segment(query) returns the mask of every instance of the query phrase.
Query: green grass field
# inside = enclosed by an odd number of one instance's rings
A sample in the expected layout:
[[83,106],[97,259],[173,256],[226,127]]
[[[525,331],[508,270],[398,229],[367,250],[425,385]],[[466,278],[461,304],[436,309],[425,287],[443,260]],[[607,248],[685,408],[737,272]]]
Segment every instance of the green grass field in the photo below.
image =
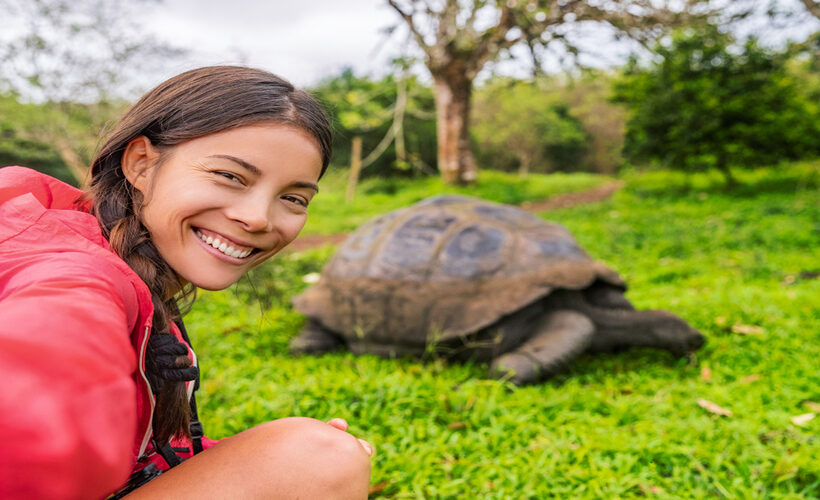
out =
[[[520,388],[485,378],[486,365],[382,359],[341,353],[295,359],[287,354],[287,345],[304,321],[289,305],[289,299],[307,286],[301,277],[319,270],[334,249],[327,247],[279,257],[229,291],[202,294],[186,319],[204,369],[200,409],[209,435],[218,439],[267,420],[292,415],[347,418],[355,435],[368,439],[378,449],[373,461],[373,498],[820,498],[820,288],[820,163],[806,163],[737,174],[743,185],[726,192],[719,177],[708,174],[687,177],[666,172],[625,174],[626,187],[606,202],[545,213],[543,217],[566,225],[590,254],[618,270],[630,285],[629,298],[640,308],[664,308],[681,315],[708,337],[707,345],[691,359],[677,359],[662,351],[634,350],[613,355],[584,355],[568,372],[539,385]],[[309,231],[320,233],[348,231],[369,217],[442,190],[432,181],[367,181],[353,206],[342,206],[342,177],[327,183],[312,209]],[[585,176],[531,177],[526,185],[514,177],[487,173],[480,196],[507,202],[585,188],[611,180]],[[701,398],[731,412],[731,417],[713,413],[697,404]],[[813,420],[792,420],[808,413],[818,414]]]

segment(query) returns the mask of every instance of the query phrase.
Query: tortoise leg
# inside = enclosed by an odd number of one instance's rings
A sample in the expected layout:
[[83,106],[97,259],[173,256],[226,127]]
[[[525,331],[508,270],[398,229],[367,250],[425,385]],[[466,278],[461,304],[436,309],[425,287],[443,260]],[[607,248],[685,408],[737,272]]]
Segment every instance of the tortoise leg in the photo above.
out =
[[290,351],[294,354],[312,354],[326,352],[338,349],[344,345],[342,341],[331,331],[325,328],[318,322],[312,319],[308,320],[298,336],[293,339],[290,344]]
[[625,296],[623,289],[602,281],[597,281],[582,292],[585,298],[592,306],[616,309],[623,309],[634,310],[635,308]]
[[517,385],[534,383],[556,373],[587,348],[591,341],[595,330],[594,324],[583,314],[569,310],[557,310],[544,315],[535,323],[531,338],[515,349],[495,359],[490,368],[490,374],[496,377],[509,376],[511,381]]

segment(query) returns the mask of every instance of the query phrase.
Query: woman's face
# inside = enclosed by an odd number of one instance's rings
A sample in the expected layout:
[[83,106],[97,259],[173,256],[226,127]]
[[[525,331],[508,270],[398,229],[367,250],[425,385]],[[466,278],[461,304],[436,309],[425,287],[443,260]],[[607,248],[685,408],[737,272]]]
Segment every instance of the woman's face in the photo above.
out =
[[144,196],[142,219],[159,253],[181,278],[201,288],[212,290],[224,289],[234,283],[246,272],[275,254],[295,238],[306,222],[308,204],[316,193],[322,162],[321,154],[314,140],[305,132],[287,125],[268,123],[236,128],[184,142],[164,152],[163,162],[157,162],[159,155],[145,138],[132,140],[123,156],[123,169],[129,180]]

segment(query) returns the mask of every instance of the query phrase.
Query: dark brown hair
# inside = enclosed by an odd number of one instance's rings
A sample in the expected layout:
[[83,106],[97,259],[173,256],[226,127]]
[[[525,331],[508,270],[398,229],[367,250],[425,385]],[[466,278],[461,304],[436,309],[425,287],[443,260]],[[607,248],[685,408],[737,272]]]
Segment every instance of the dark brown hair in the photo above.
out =
[[[288,82],[266,71],[239,66],[214,66],[191,70],[165,81],[139,99],[110,132],[92,163],[92,175],[89,196],[93,202],[93,211],[112,249],[140,276],[151,292],[154,309],[152,334],[168,333],[171,321],[177,319],[179,301],[193,298],[193,286],[187,286],[159,254],[141,220],[142,194],[131,186],[122,172],[121,159],[127,145],[134,138],[145,136],[160,153],[160,163],[165,151],[174,146],[192,139],[233,128],[265,122],[277,122],[301,129],[316,141],[322,157],[322,175],[328,167],[331,151],[331,130],[327,116],[319,104],[306,92],[296,89]],[[162,444],[174,435],[187,435],[190,415],[184,382],[164,381],[158,394],[153,423],[154,438]],[[176,360],[179,367],[191,365],[187,357],[181,356]]]

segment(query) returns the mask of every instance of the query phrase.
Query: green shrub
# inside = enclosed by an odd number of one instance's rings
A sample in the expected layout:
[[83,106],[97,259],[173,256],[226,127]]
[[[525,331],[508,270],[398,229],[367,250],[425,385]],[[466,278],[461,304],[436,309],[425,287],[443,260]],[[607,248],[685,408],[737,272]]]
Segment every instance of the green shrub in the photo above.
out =
[[790,49],[779,51],[762,47],[753,38],[741,46],[715,26],[699,30],[690,29],[676,33],[668,44],[660,44],[655,49],[656,61],[644,67],[633,60],[627,68],[624,77],[616,87],[616,98],[629,106],[631,112],[627,126],[625,155],[634,162],[654,161],[669,167],[689,171],[719,168],[731,182],[730,166],[753,167],[777,163],[781,161],[812,157],[820,154],[820,108],[801,80],[790,68],[796,52]]

